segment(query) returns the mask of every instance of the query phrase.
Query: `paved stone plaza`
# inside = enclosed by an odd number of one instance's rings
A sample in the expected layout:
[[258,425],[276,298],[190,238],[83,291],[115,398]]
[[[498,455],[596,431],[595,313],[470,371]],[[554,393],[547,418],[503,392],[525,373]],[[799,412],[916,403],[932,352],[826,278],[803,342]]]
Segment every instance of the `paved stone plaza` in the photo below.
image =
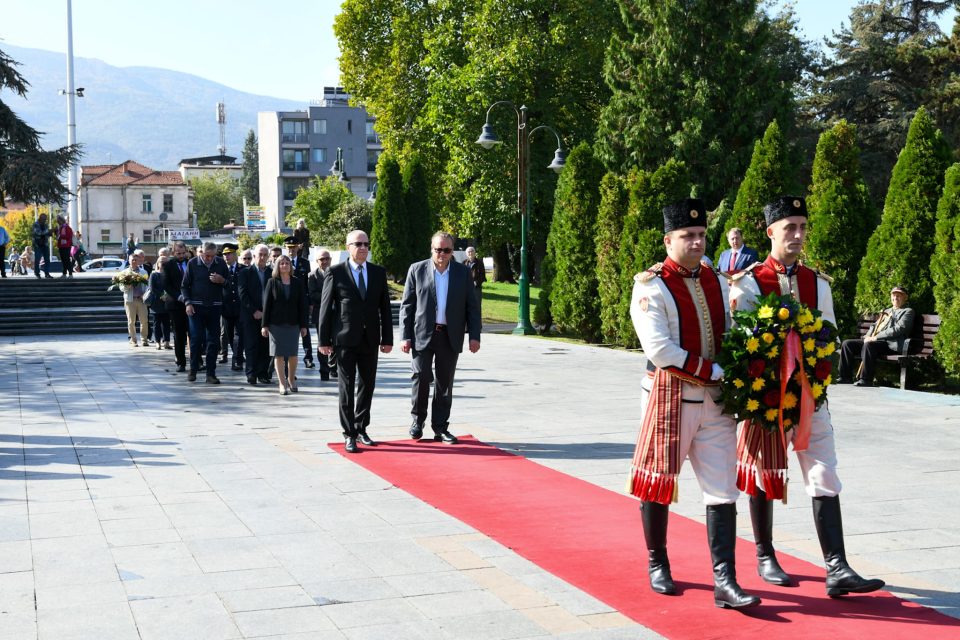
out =
[[[301,393],[282,398],[273,387],[247,387],[242,375],[219,366],[220,386],[186,382],[186,374],[174,374],[172,352],[129,348],[123,335],[93,337],[0,339],[0,635],[5,639],[223,638],[480,639],[557,637],[598,639],[659,637],[469,527],[397,489],[330,450],[326,443],[340,441],[335,383],[321,383],[316,370],[300,370]],[[883,388],[861,389],[845,386],[830,389],[840,459],[848,556],[861,573],[884,578],[895,592],[960,618],[960,439],[960,398]],[[639,424],[637,389],[646,364],[641,354],[487,333],[480,353],[461,356],[451,431],[474,436],[605,488],[621,492]],[[376,439],[404,439],[409,425],[409,358],[398,351],[382,357],[370,433]],[[781,550],[821,564],[809,506],[794,466],[788,506],[777,505],[775,536]],[[675,511],[703,521],[697,485],[687,465]],[[751,539],[745,498],[741,498],[740,535]],[[740,554],[752,554],[752,545],[740,541]],[[645,567],[637,567],[637,580],[646,580]]]

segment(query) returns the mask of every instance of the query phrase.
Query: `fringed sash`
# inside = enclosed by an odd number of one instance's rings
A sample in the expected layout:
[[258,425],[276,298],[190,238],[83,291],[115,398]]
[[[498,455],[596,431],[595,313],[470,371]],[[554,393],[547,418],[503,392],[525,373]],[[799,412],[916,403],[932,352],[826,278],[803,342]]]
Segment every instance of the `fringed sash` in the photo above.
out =
[[[759,474],[768,498],[772,500],[777,499],[787,502],[787,448],[785,436],[779,432],[771,432],[750,421],[743,421],[738,427],[737,450],[737,487],[749,495],[756,495],[759,489],[756,479]],[[771,256],[764,263],[752,271],[762,295],[773,293],[784,295],[792,292],[781,290],[778,273],[784,273],[783,266]],[[817,291],[816,272],[798,264],[796,275],[799,290],[793,293],[800,302],[812,309],[817,308]],[[795,442],[795,448],[801,443]]]
[[667,504],[677,501],[678,490],[677,479],[682,464],[679,456],[680,422],[683,382],[680,378],[658,368],[654,373],[652,385],[631,466],[627,489],[628,493],[642,500]]

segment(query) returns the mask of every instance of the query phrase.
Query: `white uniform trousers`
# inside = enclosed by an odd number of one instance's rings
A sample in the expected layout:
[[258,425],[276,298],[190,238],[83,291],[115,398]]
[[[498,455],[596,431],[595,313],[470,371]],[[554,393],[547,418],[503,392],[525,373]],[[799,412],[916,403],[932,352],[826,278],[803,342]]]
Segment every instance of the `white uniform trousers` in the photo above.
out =
[[[796,452],[806,493],[811,497],[831,497],[839,495],[842,487],[837,471],[837,461],[833,428],[827,402],[815,412],[812,418],[811,432],[808,449]],[[792,429],[787,435],[788,445],[792,442],[794,434]],[[764,489],[762,479],[757,473],[757,485]]]
[[[735,503],[740,493],[736,485],[736,424],[732,418],[721,413],[721,405],[716,404],[709,393],[704,393],[703,402],[682,402],[681,408],[679,453],[681,462],[689,458],[702,492],[704,504],[708,506]],[[649,393],[644,389],[641,396],[641,415],[644,415]]]

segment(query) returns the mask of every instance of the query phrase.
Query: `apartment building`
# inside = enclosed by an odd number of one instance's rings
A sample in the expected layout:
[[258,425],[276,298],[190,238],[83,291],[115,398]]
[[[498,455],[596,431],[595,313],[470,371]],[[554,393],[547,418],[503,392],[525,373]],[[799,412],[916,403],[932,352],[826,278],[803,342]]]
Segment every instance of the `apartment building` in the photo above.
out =
[[339,148],[343,150],[343,169],[349,188],[360,197],[372,198],[376,187],[376,166],[382,147],[374,128],[374,121],[363,108],[349,106],[349,96],[339,87],[324,87],[324,96],[301,111],[263,112],[258,113],[258,141],[260,204],[265,210],[268,227],[274,229],[287,227],[285,218],[292,208],[297,191],[308,184],[314,176],[330,176]]

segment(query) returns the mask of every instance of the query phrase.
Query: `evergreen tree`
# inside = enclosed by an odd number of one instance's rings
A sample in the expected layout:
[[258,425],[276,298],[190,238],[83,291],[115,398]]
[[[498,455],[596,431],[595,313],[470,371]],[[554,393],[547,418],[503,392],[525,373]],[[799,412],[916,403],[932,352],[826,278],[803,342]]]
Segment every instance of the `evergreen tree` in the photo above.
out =
[[788,193],[791,186],[788,181],[787,150],[781,130],[777,122],[773,121],[768,126],[762,138],[755,143],[752,157],[744,179],[738,190],[731,217],[723,232],[738,226],[742,231],[744,245],[756,249],[761,259],[769,252],[769,241],[766,235],[766,227],[763,211],[764,206],[776,197]]
[[246,198],[247,205],[251,206],[259,204],[259,169],[258,144],[256,136],[251,128],[246,137],[242,153],[242,170],[241,185],[242,197]]
[[856,335],[857,317],[853,302],[856,292],[856,273],[863,261],[868,239],[876,223],[876,215],[871,205],[867,188],[860,172],[859,149],[856,143],[856,128],[842,120],[820,136],[813,165],[812,181],[808,198],[809,226],[806,249],[810,265],[833,277],[832,287],[834,308],[841,335]]
[[430,239],[436,228],[435,216],[430,203],[429,190],[425,167],[419,154],[414,154],[407,161],[403,169],[403,182],[405,206],[408,220],[408,236],[407,259],[412,263],[429,257],[430,249]]
[[608,343],[620,343],[620,323],[618,314],[621,296],[619,262],[619,249],[623,228],[623,223],[628,207],[628,196],[624,179],[611,171],[603,177],[600,187],[600,201],[597,218],[595,241],[596,259],[596,275],[598,287],[600,322],[600,330],[603,340]]
[[845,26],[827,40],[828,54],[814,79],[812,90],[805,103],[810,120],[832,124],[841,118],[856,126],[862,154],[864,177],[876,202],[883,199],[894,163],[905,142],[911,115],[921,106],[927,105],[936,121],[946,127],[944,131],[948,143],[955,147],[960,143],[960,42],[960,15],[955,20],[953,35],[950,39],[941,30],[936,19],[957,4],[955,0],[875,0],[856,3]]
[[404,200],[402,177],[399,162],[389,153],[385,153],[380,156],[377,167],[377,196],[375,200],[372,217],[371,248],[371,261],[384,267],[393,277],[395,282],[402,282],[410,263],[408,252],[407,216]]
[[947,372],[954,376],[960,376],[960,285],[957,278],[960,273],[960,163],[951,166],[946,172],[944,190],[938,205],[935,237],[936,247],[931,267],[934,284],[935,309],[941,318],[940,328],[934,339],[934,354]]
[[930,263],[934,248],[936,206],[943,187],[944,173],[950,161],[950,152],[941,133],[925,109],[921,108],[912,120],[906,143],[893,170],[880,224],[870,237],[865,258],[858,275],[855,305],[859,313],[874,312],[888,306],[889,291],[893,286],[902,285],[909,291],[911,307],[919,314],[928,313],[934,308]]
[[707,251],[705,255],[712,255],[714,264],[718,264],[721,253],[729,247],[725,233],[729,228],[729,221],[732,214],[732,209],[727,199],[723,199],[714,211],[710,212],[708,217],[707,234]]
[[790,10],[772,18],[755,0],[720,2],[713,0],[617,0],[627,35],[614,33],[607,51],[603,75],[613,95],[603,110],[597,136],[597,152],[609,169],[624,173],[633,166],[652,172],[670,157],[685,161],[704,201],[717,202],[726,195],[747,166],[753,141],[759,138],[765,124],[775,119],[786,125],[794,121],[794,90],[811,61],[810,46],[797,36],[796,21]]
[[562,330],[571,332],[587,342],[597,342],[599,338],[599,302],[597,289],[595,236],[599,199],[598,187],[603,174],[603,168],[588,144],[583,141],[571,151],[559,179],[555,199],[555,208],[548,241],[555,272],[550,288],[549,299],[554,322]]
[[690,192],[689,174],[685,164],[671,158],[654,172],[635,170],[627,178],[629,201],[627,215],[624,221],[618,257],[621,295],[618,311],[621,345],[635,349],[639,344],[630,315],[630,305],[634,283],[634,276],[664,259],[666,254],[663,238],[663,209],[666,205],[689,196]]
[[[76,144],[49,151],[43,150],[40,140],[40,133],[28,125],[0,99],[0,209],[7,198],[27,202],[54,202],[62,204],[70,192],[61,178],[80,158],[80,148]],[[25,99],[29,84],[16,68],[19,64],[0,50],[0,90],[7,89]]]

